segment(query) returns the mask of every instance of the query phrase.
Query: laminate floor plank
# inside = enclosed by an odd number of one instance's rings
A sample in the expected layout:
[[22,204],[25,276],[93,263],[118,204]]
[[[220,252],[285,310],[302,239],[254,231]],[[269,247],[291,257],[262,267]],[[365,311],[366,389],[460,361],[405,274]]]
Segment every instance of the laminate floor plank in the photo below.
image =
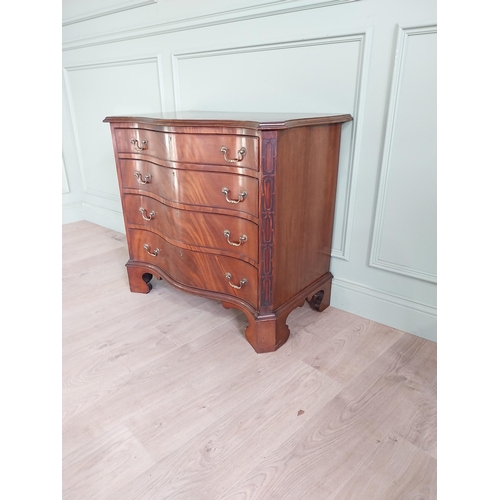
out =
[[[242,474],[249,470],[266,457],[276,446],[285,441],[299,429],[341,389],[340,385],[303,363],[283,385],[267,391],[263,389],[261,397],[248,401],[203,431],[183,447],[159,462],[153,467],[117,492],[110,500],[132,500],[141,495],[144,500],[157,500],[165,498],[195,498],[199,500],[212,500],[220,497],[229,484],[238,482]],[[144,495],[145,488],[149,492]]]
[[330,498],[334,500],[350,500],[354,499],[373,500],[405,500],[426,499],[433,500],[437,498],[436,459],[428,455],[399,436],[390,434],[342,489],[339,493]]
[[206,376],[213,370],[223,365],[225,359],[234,356],[235,351],[239,351],[245,340],[241,337],[234,335],[234,325],[226,324],[211,331],[210,335],[200,337],[131,372],[127,378],[120,380],[120,385],[102,394],[98,392],[93,400],[86,404],[85,410],[72,417],[66,418],[63,430],[63,439],[66,444],[64,448],[68,451],[78,447],[84,442],[106,432],[115,425],[121,423],[137,412],[177,390],[185,384],[191,383],[198,378]]
[[415,404],[415,408],[407,420],[401,423],[394,428],[394,434],[405,439],[421,449],[431,456],[437,459],[437,386],[435,382],[431,386],[419,396]]
[[[257,398],[276,388],[284,380],[279,377],[273,377],[275,370],[262,371],[244,366],[246,374],[240,375],[238,369],[242,367],[241,362],[230,371],[226,368],[209,378],[205,377],[164,398],[157,403],[136,414],[129,420],[125,424],[155,459],[159,461],[175,451],[219,420],[250,400]],[[279,367],[284,375],[292,376],[294,369]]]
[[64,500],[347,500],[435,499],[436,477],[436,344],[332,307],[319,314],[306,304],[294,310],[286,320],[291,332],[289,340],[275,353],[256,354],[245,338],[246,315],[235,309],[225,310],[219,302],[184,293],[154,277],[150,294],[130,293],[125,265],[128,258],[126,236],[85,221],[63,226],[63,334],[62,343],[63,439],[62,462]]
[[[249,356],[246,360],[236,359],[227,359],[223,366],[213,371],[210,377],[203,377],[184,387],[182,391],[177,391],[168,395],[157,403],[137,413],[125,424],[156,460],[160,460],[180,447],[201,432],[242,405],[248,405],[272,391],[276,391],[286,380],[293,378],[297,368],[297,363],[270,363],[257,356]],[[331,387],[341,387],[333,383]]]
[[242,312],[234,309],[227,310],[221,306],[220,302],[204,299],[202,299],[197,308],[189,307],[177,314],[168,315],[168,320],[155,327],[177,346],[181,346],[203,334],[208,332],[226,322],[233,320],[235,323],[243,325],[247,323],[246,318]]
[[177,346],[154,328],[149,328],[133,332],[123,330],[116,336],[103,338],[67,357],[67,362],[63,368],[63,409],[66,417],[86,408],[89,402],[94,402],[99,398],[111,392],[130,380],[134,371],[146,364],[177,348]]
[[126,252],[126,239],[125,235],[97,225],[84,221],[71,224],[67,224],[63,226],[63,235],[64,243],[62,249],[62,257],[63,273],[67,264],[72,264],[78,267],[78,262],[93,256],[97,259],[102,255],[103,250],[107,250],[111,248]]
[[[337,331],[332,331],[331,325],[325,328],[320,325],[314,329],[315,335],[327,331],[329,336],[334,336],[335,340],[327,349],[323,342],[320,348],[310,356],[306,357],[304,361],[340,383],[347,384],[370,363],[405,334],[402,332],[366,319],[352,315],[344,322],[340,322],[341,325],[348,324],[347,328]],[[327,319],[327,315],[322,319],[323,323]]]
[[88,442],[76,451],[65,458],[62,471],[63,483],[63,499],[68,500],[80,500],[84,499],[101,500],[107,500],[113,492],[125,482],[137,477],[144,471],[152,467],[155,462],[130,432],[122,426],[116,426],[106,434]]
[[394,427],[406,421],[414,411],[419,395],[427,380],[432,380],[432,370],[429,375],[426,370],[432,362],[433,343],[410,335],[405,335],[378,357],[311,420],[307,428],[300,431],[277,449],[235,487],[227,492],[221,499],[239,498],[264,500],[284,498],[334,498],[347,481],[375,450]]
[[[74,306],[74,313],[63,314],[63,327],[66,333],[63,343],[63,351],[65,355],[82,348],[105,337],[115,336],[126,330],[132,332],[136,330],[147,328],[156,328],[161,332],[161,325],[165,323],[166,318],[172,318],[187,313],[205,303],[198,301],[188,302],[178,294],[173,294],[171,289],[167,294],[151,291],[148,295],[127,293],[120,295],[112,296],[105,300],[94,301],[90,299]],[[221,323],[227,320],[227,316],[222,315]],[[169,299],[165,300],[168,295]]]

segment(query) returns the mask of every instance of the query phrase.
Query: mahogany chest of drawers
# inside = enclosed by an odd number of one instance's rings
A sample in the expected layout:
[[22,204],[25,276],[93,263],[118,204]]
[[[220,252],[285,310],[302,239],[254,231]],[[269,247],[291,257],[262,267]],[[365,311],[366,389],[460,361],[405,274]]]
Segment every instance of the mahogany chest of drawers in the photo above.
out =
[[329,306],[332,277],[330,263],[339,152],[342,123],[352,120],[351,115],[280,115],[244,113],[239,114],[183,112],[169,114],[107,117],[104,121],[110,123],[130,258],[126,264],[131,292],[149,293],[153,275],[182,290],[221,301],[223,306],[241,309],[249,321],[244,335],[258,353],[273,351],[285,343],[289,335],[286,319],[290,312],[307,301],[320,312]]

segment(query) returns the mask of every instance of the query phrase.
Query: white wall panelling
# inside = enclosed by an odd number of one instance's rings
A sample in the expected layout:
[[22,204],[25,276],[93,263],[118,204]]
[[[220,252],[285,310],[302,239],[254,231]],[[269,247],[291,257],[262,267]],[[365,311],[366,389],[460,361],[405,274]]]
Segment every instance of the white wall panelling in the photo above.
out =
[[[309,0],[279,0],[268,2],[252,0],[220,0],[208,2],[187,2],[183,0],[160,0],[157,10],[149,16],[136,17],[135,28],[133,23],[124,21],[122,29],[119,29],[121,19],[116,19],[112,27],[107,26],[102,34],[95,35],[95,31],[99,26],[94,25],[93,33],[76,37],[68,30],[63,31],[63,50],[89,47],[106,43],[121,42],[156,35],[166,34],[250,20],[281,14],[285,14],[355,2],[361,0],[332,0],[313,2]],[[73,3],[79,0],[63,0],[63,12],[65,2]],[[112,10],[111,6],[102,11]],[[83,14],[80,20],[85,20]],[[93,15],[88,15],[90,20]],[[157,21],[163,18],[162,22]]]
[[63,27],[63,155],[69,191],[63,194],[64,222],[80,217],[119,231],[124,231],[109,125],[102,123],[104,116],[190,109],[207,110],[337,112],[351,113],[355,119],[343,128],[331,270],[335,277],[332,292],[332,305],[426,338],[436,339],[436,284],[435,93],[436,27],[435,0],[340,0],[321,1],[299,0],[214,0],[210,2],[177,0],[142,1],[103,0],[77,4],[72,0],[63,0],[64,21],[76,21]]
[[394,73],[391,92],[384,152],[375,220],[370,265],[379,268],[436,283],[436,247],[437,243],[436,184],[436,135],[436,26],[398,28],[398,34]]

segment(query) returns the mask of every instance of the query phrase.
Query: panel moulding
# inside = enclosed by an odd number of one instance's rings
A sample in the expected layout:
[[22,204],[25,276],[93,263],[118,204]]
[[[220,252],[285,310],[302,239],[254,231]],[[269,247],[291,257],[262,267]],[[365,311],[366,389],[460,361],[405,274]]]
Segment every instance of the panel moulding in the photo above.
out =
[[70,17],[63,19],[62,27],[93,19],[137,8],[157,3],[158,0],[129,0],[109,7],[107,8],[95,10],[78,16]]
[[380,258],[380,250],[382,239],[383,224],[390,173],[391,157],[393,145],[394,131],[401,87],[402,77],[405,65],[406,49],[409,37],[436,34],[438,29],[436,25],[406,27],[398,26],[398,32],[393,74],[389,104],[384,147],[377,199],[369,266],[433,283],[437,283],[437,275],[396,263],[386,261]]
[[314,2],[309,2],[305,0],[287,0],[261,3],[253,6],[236,9],[230,9],[199,16],[186,17],[162,23],[154,24],[107,34],[76,39],[63,43],[63,50],[70,50],[110,43],[120,42],[134,39],[208,27],[229,23],[262,18],[270,16],[285,14],[361,1],[359,0],[333,0]]
[[70,193],[70,190],[67,175],[64,159],[63,157],[62,159],[62,194],[66,194]]
[[[172,53],[172,66],[175,106],[176,110],[182,110],[180,86],[179,61],[192,59],[277,50],[288,50],[306,47],[342,43],[359,43],[360,47],[356,78],[356,86],[354,104],[352,114],[354,118],[353,132],[350,138],[347,173],[347,189],[343,211],[343,216],[341,220],[336,220],[337,224],[341,224],[341,235],[340,248],[332,250],[331,256],[345,260],[349,259],[354,202],[353,198],[356,188],[359,152],[361,141],[361,133],[363,126],[364,106],[367,88],[366,77],[368,73],[369,55],[369,48],[371,44],[371,28],[364,32],[352,34],[302,40],[285,41],[277,43],[235,47],[227,47],[222,49],[183,53]],[[344,135],[343,140],[348,139]]]

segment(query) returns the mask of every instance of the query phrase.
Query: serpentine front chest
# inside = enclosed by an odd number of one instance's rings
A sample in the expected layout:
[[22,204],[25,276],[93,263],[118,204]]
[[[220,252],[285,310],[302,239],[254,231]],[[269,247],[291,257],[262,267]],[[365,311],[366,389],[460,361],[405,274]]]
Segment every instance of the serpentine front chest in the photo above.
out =
[[161,278],[181,290],[221,301],[223,306],[241,309],[249,321],[244,335],[258,353],[273,351],[285,343],[290,333],[285,320],[292,310],[307,301],[320,312],[329,305],[332,277],[330,263],[338,164],[342,124],[353,119],[350,115],[281,115],[238,113],[183,112],[174,114],[107,117],[104,121],[110,123],[130,257],[126,264],[131,292],[149,293],[152,277]]

